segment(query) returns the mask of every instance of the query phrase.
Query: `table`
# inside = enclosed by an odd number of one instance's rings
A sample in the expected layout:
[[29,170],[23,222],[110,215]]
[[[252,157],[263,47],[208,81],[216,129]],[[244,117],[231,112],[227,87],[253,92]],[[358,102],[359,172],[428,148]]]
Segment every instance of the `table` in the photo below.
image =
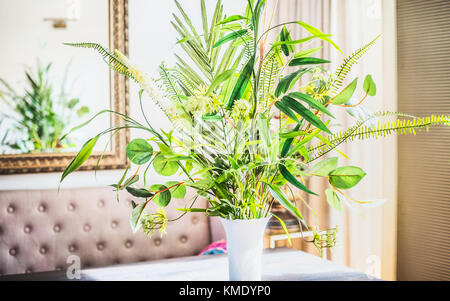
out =
[[[147,280],[170,281],[228,281],[227,259],[226,255],[215,255],[188,257],[130,264],[126,264],[82,270],[81,280],[88,281],[106,281],[129,280],[143,281]],[[263,281],[351,281],[380,280],[336,263],[325,260],[319,257],[296,250],[281,248],[279,249],[266,249],[263,256]],[[19,275],[8,275],[0,277],[0,281],[15,280],[68,280],[65,271],[53,271]]]

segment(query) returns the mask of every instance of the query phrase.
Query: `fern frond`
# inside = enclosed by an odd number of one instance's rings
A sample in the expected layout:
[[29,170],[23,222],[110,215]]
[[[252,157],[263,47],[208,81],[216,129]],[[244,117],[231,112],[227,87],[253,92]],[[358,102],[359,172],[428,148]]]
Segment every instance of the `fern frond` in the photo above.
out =
[[161,79],[167,93],[167,95],[171,100],[176,102],[180,102],[180,100],[178,95],[181,95],[181,92],[177,86],[174,77],[170,72],[165,66],[164,64],[161,64],[159,68],[160,79]]
[[351,70],[353,65],[357,64],[359,59],[374,45],[376,41],[380,38],[381,34],[374,39],[370,42],[361,48],[360,48],[354,52],[348,57],[344,60],[343,64],[338,68],[335,74],[336,78],[333,83],[331,87],[331,92],[333,96],[343,84],[346,77]]
[[269,95],[280,76],[281,68],[280,64],[276,56],[276,52],[272,52],[264,61],[261,70],[259,81],[259,88],[260,86],[259,95],[259,99],[266,100],[261,104],[261,108],[264,112],[268,104]]
[[[309,162],[316,160],[334,149],[341,144],[350,142],[355,140],[376,139],[380,137],[385,137],[392,134],[402,135],[407,134],[411,134],[416,135],[416,131],[420,131],[425,128],[427,132],[433,126],[445,125],[450,126],[450,116],[439,115],[441,116],[432,115],[422,118],[418,118],[408,115],[399,113],[387,112],[381,112],[373,115],[369,118],[363,121],[360,121],[354,126],[345,131],[340,132],[333,135],[328,139],[329,143],[325,143],[323,142],[307,148],[310,159]],[[410,119],[398,120],[379,121],[377,125],[368,126],[364,125],[368,120],[378,117],[390,117],[388,116],[403,117],[409,117]]]
[[123,62],[120,59],[115,53],[111,52],[106,48],[105,48],[99,44],[95,43],[64,43],[64,45],[81,48],[87,48],[92,49],[99,53],[107,64],[112,70],[133,80],[137,82],[133,75],[128,71],[128,66]]

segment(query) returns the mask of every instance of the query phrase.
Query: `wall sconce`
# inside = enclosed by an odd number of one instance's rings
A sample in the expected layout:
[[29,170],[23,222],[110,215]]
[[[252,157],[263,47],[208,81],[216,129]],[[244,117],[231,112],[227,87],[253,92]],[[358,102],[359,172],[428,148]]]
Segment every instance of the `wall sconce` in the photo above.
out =
[[52,26],[56,29],[63,29],[67,28],[67,25],[68,21],[76,21],[80,20],[81,16],[81,0],[66,0],[65,7],[65,17],[54,17],[44,18],[44,21],[48,21],[52,22]]

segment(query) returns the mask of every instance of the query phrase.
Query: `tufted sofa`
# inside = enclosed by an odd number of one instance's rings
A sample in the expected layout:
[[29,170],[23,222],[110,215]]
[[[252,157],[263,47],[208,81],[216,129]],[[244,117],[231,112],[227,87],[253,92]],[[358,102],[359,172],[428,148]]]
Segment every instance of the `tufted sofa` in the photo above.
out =
[[[129,222],[129,214],[131,210],[131,197],[126,193],[122,195],[120,203],[117,202],[115,193],[109,188],[91,188],[87,189],[71,189],[58,191],[52,190],[26,191],[0,191],[0,275],[26,273],[65,269],[68,264],[67,260],[70,255],[76,255],[80,257],[82,268],[102,266],[175,257],[195,255],[211,241],[209,220],[201,213],[188,214],[175,223],[170,223],[167,228],[167,235],[162,237],[156,232],[151,240],[141,231],[133,235]],[[185,201],[172,201],[167,210],[168,219],[173,219],[182,214],[174,208],[184,207]],[[206,206],[206,200],[198,200],[196,207]]]

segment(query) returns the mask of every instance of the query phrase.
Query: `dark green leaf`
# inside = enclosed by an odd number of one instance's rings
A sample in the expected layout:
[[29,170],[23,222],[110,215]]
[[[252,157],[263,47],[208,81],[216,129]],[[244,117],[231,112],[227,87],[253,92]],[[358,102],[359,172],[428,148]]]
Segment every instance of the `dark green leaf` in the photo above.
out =
[[[288,153],[292,145],[294,138],[289,138],[291,139],[286,140],[283,146],[281,153],[281,157],[285,157]],[[298,123],[297,125],[293,131],[298,131],[300,129],[300,125]]]
[[332,134],[331,133],[324,123],[313,113],[297,101],[291,97],[287,96],[285,96],[282,100],[283,104],[284,104],[299,114],[306,120],[316,127],[330,134]]
[[269,192],[270,190],[272,196],[285,208],[291,212],[297,217],[301,220],[303,220],[303,218],[299,210],[293,203],[289,201],[285,195],[278,186],[271,184],[267,184],[269,187]]
[[151,158],[153,154],[153,147],[144,139],[134,139],[127,145],[126,149],[126,153],[131,162],[135,164],[140,165],[147,163]]
[[323,104],[313,98],[309,95],[298,92],[294,92],[287,95],[293,98],[295,98],[302,101],[306,103],[311,107],[320,111],[328,115],[333,118],[335,118]]
[[280,172],[287,181],[299,189],[306,192],[317,196],[318,194],[315,193],[311,191],[304,185],[297,180],[287,169],[284,165],[280,164],[279,167]]
[[90,156],[100,136],[97,136],[89,140],[84,144],[79,152],[76,156],[71,162],[68,166],[63,173],[61,177],[60,182],[62,182],[66,176],[78,169]]
[[141,189],[130,187],[126,187],[126,190],[132,195],[139,198],[149,198],[153,196],[154,194],[149,191],[145,189],[139,188]]
[[231,16],[216,24],[217,25],[221,25],[241,20],[246,19],[246,17],[239,15],[234,15],[232,16]]
[[347,166],[341,167],[336,169],[329,173],[329,180],[330,184],[337,188],[342,189],[349,189],[357,185],[362,179],[366,174],[361,168],[353,166]]
[[[282,30],[280,34],[280,41],[283,42],[291,42],[292,40],[292,39],[288,30],[286,26],[283,26]],[[296,49],[291,45],[290,45],[287,43],[283,43],[282,45],[281,43],[281,48],[285,56],[289,56],[290,54],[290,52],[292,52]]]
[[255,56],[253,56],[247,63],[243,69],[237,81],[230,98],[227,105],[227,108],[230,109],[233,107],[234,101],[241,99],[246,89],[251,77],[252,77],[255,60]]
[[229,34],[217,41],[213,47],[215,48],[220,46],[221,45],[236,39],[237,38],[244,36],[248,32],[246,29],[242,29],[237,31],[236,31]]
[[285,114],[290,118],[298,123],[300,123],[299,119],[298,119],[293,111],[286,105],[280,101],[279,101],[275,103],[275,105],[279,110]]
[[289,66],[293,66],[310,65],[319,64],[330,63],[331,61],[323,59],[316,58],[310,57],[304,57],[300,58],[297,58],[290,61]]
[[281,79],[276,89],[274,94],[277,98],[281,95],[287,92],[292,85],[293,84],[304,74],[305,74],[308,69],[304,68],[294,72],[287,76]]

